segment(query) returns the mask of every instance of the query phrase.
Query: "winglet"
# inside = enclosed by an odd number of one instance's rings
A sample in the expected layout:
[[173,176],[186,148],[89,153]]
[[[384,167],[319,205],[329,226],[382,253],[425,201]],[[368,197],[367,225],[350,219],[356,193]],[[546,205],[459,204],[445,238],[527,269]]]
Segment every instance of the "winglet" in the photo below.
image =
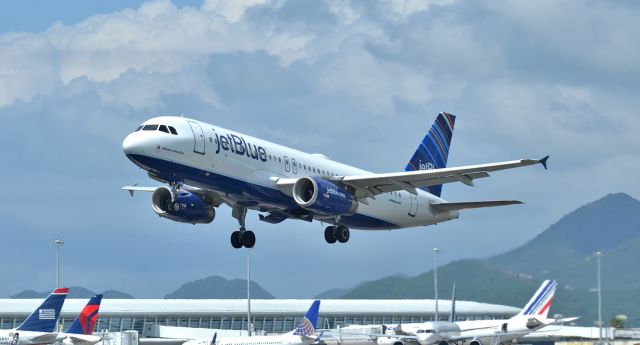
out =
[[547,161],[549,157],[549,155],[546,156],[539,160],[540,164],[542,164],[545,170],[547,170]]

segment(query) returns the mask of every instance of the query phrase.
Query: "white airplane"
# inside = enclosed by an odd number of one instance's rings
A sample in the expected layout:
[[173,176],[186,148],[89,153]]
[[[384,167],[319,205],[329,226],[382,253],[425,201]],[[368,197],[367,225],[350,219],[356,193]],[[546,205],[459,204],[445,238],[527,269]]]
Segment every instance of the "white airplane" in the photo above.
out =
[[59,338],[63,336],[62,345],[94,345],[102,340],[101,336],[93,335],[92,336],[98,316],[101,301],[103,296],[100,294],[93,296],[74,321],[67,331],[59,334]]
[[185,342],[183,345],[309,345],[319,340],[319,337],[314,336],[317,322],[320,303],[320,300],[315,300],[312,304],[296,329],[288,333],[281,335],[243,337],[228,337],[217,339],[217,332],[212,339],[198,339]]
[[494,320],[453,321],[455,317],[453,311],[449,321],[439,321],[420,323],[414,323],[388,327],[395,334],[387,334],[383,337],[378,338],[378,345],[405,345],[405,343],[417,342],[421,345],[431,345],[435,344],[444,345],[455,343],[464,343],[470,345],[497,344],[512,341],[525,335],[539,330],[550,325],[576,320],[577,318],[554,319],[547,317],[557,285],[557,280],[545,280],[540,287],[523,309],[516,315],[509,319]]
[[0,330],[0,345],[21,345],[44,344],[50,344],[58,340],[58,335],[55,331],[55,327],[59,317],[65,299],[69,290],[68,288],[55,288],[36,310],[27,317],[24,322],[16,328],[8,330]]
[[430,225],[458,218],[458,210],[518,204],[522,202],[513,200],[468,202],[448,202],[440,197],[443,183],[460,182],[472,186],[475,179],[489,177],[489,172],[541,163],[545,168],[548,157],[448,168],[446,164],[456,116],[441,112],[402,172],[376,174],[333,161],[321,154],[310,154],[192,119],[170,116],[152,118],[141,125],[123,141],[123,151],[132,162],[148,172],[150,178],[170,185],[157,187],[125,186],[132,196],[135,191],[152,192],[152,208],[161,217],[184,223],[211,223],[215,216],[215,208],[224,203],[231,207],[233,217],[238,220],[240,229],[230,235],[233,248],[254,247],[256,235],[244,226],[248,208],[261,212],[259,219],[269,223],[279,223],[289,218],[308,221],[317,220],[329,224],[324,233],[327,243],[348,242],[350,235],[349,229],[388,230]]

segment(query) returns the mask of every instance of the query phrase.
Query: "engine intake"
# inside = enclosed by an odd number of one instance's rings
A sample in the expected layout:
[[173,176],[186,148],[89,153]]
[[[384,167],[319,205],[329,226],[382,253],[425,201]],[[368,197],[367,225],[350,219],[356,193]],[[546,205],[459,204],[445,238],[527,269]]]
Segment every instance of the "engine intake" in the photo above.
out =
[[472,339],[469,343],[469,345],[483,345],[483,342],[479,339],[477,338]]
[[206,224],[211,223],[215,217],[215,209],[198,195],[185,191],[177,191],[174,196],[169,188],[165,187],[159,187],[152,193],[152,208],[159,216],[179,222],[197,224],[195,223]]
[[358,207],[358,202],[352,198],[350,193],[344,188],[330,181],[316,177],[302,177],[296,181],[293,187],[293,196],[296,203],[301,207],[319,213],[327,215],[331,215],[354,214]]

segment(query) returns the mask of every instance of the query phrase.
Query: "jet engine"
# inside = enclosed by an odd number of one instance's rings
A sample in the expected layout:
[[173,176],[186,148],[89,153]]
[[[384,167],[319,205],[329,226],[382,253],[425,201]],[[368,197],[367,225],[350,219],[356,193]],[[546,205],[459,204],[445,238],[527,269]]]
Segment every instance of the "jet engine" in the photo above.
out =
[[195,223],[206,224],[211,223],[215,217],[215,208],[204,200],[199,195],[191,193],[187,191],[177,191],[174,195],[170,189],[166,187],[159,187],[152,193],[152,209],[160,216],[177,222],[197,224]]
[[483,345],[483,342],[479,339],[477,338],[472,339],[469,343],[469,345]]
[[358,202],[352,198],[350,193],[343,187],[332,182],[318,177],[302,177],[296,181],[293,187],[293,195],[295,202],[301,207],[325,215],[335,215],[352,214],[358,209]]
[[405,345],[405,343],[403,341],[396,338],[388,337],[378,337],[376,343],[377,341],[377,345]]

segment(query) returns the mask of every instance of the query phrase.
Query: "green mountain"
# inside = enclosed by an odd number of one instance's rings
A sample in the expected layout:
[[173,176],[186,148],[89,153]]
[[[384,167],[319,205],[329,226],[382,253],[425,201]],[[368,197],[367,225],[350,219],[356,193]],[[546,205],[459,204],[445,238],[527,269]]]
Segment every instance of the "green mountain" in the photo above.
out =
[[[238,279],[228,280],[222,277],[216,276],[211,276],[206,278],[197,280],[183,284],[180,288],[169,294],[164,297],[166,299],[243,299],[247,297],[246,280]],[[272,299],[275,297],[272,295],[255,282],[251,281],[251,297],[258,299]]]
[[[594,252],[601,250],[606,254],[602,260],[603,300],[604,316],[607,320],[620,313],[629,316],[628,325],[640,325],[640,282],[637,265],[640,260],[640,221],[637,216],[640,212],[640,202],[625,193],[609,194],[601,199],[583,206],[568,214],[523,246],[489,259],[455,261],[438,268],[439,291],[442,298],[449,298],[450,292],[445,288],[457,280],[457,299],[518,306],[523,306],[544,279],[551,278],[559,280],[559,285],[551,312],[571,316],[582,316],[579,323],[590,326],[596,318],[597,307],[596,294],[596,266]],[[433,298],[433,272],[429,271],[414,277],[388,277],[365,283],[349,290],[340,298]]]
[[563,283],[583,287],[592,287],[595,283],[595,259],[593,255],[595,251],[604,251],[606,255],[603,261],[604,280],[615,281],[617,287],[640,288],[640,282],[636,276],[629,274],[628,263],[639,263],[640,254],[640,217],[640,202],[625,194],[619,193],[608,195],[601,199],[583,206],[565,216],[525,245],[491,259],[495,263],[504,269],[538,277],[559,277]]
[[[10,298],[15,299],[38,299],[45,298],[49,295],[51,291],[41,292],[37,292],[33,290],[25,290],[14,295],[10,296]],[[88,299],[97,293],[82,287],[70,287],[69,293],[67,298],[73,298]],[[103,293],[105,299],[135,298],[134,297],[126,293],[115,290],[108,290]]]

